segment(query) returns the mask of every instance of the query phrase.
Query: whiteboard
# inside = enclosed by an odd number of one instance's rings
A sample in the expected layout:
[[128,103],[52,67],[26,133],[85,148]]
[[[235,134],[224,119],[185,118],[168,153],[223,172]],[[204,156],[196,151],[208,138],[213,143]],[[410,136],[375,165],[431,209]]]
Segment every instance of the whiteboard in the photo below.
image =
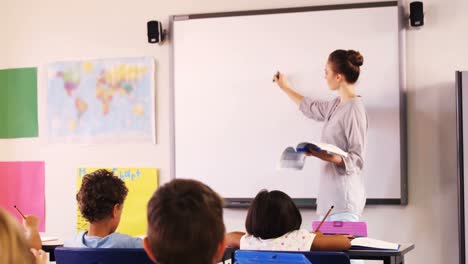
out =
[[282,190],[297,199],[310,199],[317,198],[321,160],[308,158],[302,171],[278,170],[279,157],[285,148],[304,141],[320,141],[323,123],[316,122],[303,116],[296,106],[272,81],[273,75],[278,69],[287,74],[293,87],[303,95],[320,99],[332,99],[338,95],[328,89],[324,77],[324,68],[329,54],[336,49],[356,49],[365,56],[357,91],[362,97],[369,117],[368,144],[363,172],[368,198],[378,203],[405,203],[406,170],[404,89],[401,82],[400,65],[400,38],[399,9],[396,2],[374,3],[211,14],[175,16],[171,18],[172,60],[172,98],[173,102],[172,125],[172,176],[176,178],[194,178],[207,184],[227,199],[252,199],[262,188]]

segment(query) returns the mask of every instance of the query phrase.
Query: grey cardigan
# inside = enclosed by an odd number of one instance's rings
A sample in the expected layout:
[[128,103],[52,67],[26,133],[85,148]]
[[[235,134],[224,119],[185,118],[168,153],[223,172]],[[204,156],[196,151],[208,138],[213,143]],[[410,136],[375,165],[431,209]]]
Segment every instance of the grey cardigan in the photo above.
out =
[[317,121],[324,122],[322,133],[321,142],[335,145],[348,153],[348,158],[343,158],[345,167],[343,168],[329,162],[325,162],[321,168],[320,175],[319,193],[317,199],[317,213],[320,215],[325,215],[330,206],[334,205],[333,213],[349,212],[361,216],[366,200],[366,193],[362,173],[364,166],[367,139],[368,119],[361,97],[356,97],[340,104],[340,97],[330,101],[323,101],[315,100],[306,97],[300,104],[300,109],[305,116]]

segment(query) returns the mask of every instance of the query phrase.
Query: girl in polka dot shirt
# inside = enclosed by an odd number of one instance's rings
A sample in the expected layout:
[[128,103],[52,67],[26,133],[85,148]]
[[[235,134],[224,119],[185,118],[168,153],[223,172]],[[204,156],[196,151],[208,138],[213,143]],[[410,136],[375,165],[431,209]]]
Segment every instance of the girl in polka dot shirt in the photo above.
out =
[[257,195],[249,208],[245,224],[247,233],[240,237],[240,249],[251,250],[293,251],[302,251],[317,250],[336,251],[347,250],[351,246],[348,237],[341,235],[327,236],[323,235],[319,232],[313,233],[301,228],[302,218],[298,209],[290,197],[283,192],[277,190],[273,191],[262,190]]

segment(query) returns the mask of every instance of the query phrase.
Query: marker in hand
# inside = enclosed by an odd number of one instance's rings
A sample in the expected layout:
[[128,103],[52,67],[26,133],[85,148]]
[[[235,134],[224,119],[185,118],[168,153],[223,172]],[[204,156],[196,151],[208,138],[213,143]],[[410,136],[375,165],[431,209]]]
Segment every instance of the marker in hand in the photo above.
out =
[[280,75],[280,73],[278,70],[277,72],[274,76],[273,81],[274,82],[277,80],[275,79],[279,79]]

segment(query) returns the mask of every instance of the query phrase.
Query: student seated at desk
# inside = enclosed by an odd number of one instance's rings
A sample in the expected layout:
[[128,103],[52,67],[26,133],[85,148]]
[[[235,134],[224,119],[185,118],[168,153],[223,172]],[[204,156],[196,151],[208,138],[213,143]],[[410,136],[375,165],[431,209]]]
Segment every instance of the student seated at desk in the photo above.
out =
[[41,243],[38,229],[39,219],[32,215],[26,215],[23,224],[26,230],[26,236],[14,218],[1,208],[0,209],[0,263],[8,263],[43,264],[47,263],[47,254],[41,250]]
[[155,263],[174,264],[184,263],[201,264],[217,263],[223,255],[226,244],[225,227],[223,221],[223,202],[219,195],[206,185],[198,181],[186,179],[174,179],[157,190],[149,201],[147,210],[148,214],[148,225],[147,236],[144,240],[144,247],[149,256]]
[[247,233],[240,238],[240,249],[251,250],[295,251],[323,250],[330,251],[339,251],[349,249],[351,245],[349,239],[344,235],[327,236],[323,235],[319,232],[313,233],[301,228],[302,220],[301,214],[291,198],[283,192],[262,190],[257,195],[249,208],[245,224]]
[[65,242],[64,247],[71,247],[106,248],[143,248],[142,239],[123,234],[117,233],[115,231],[119,225],[123,206],[128,190],[123,181],[111,172],[103,169],[84,175],[81,187],[76,197],[81,214],[89,223],[89,229],[76,234],[71,240]]

